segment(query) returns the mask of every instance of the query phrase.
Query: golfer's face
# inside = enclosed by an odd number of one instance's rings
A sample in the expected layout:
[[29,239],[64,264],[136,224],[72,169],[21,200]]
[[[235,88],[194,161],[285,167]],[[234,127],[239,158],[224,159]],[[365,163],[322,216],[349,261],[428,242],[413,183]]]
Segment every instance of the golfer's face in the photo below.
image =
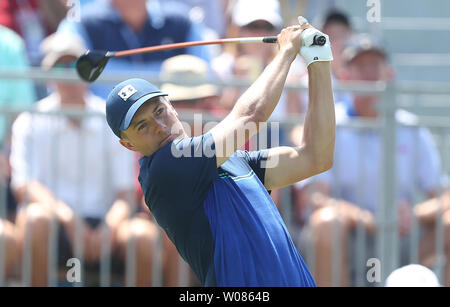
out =
[[[146,156],[150,155],[169,142],[179,136],[183,133],[182,126],[179,120],[176,111],[165,97],[155,97],[142,105],[135,115],[129,127],[125,132],[125,136],[121,143],[128,148],[132,150],[137,151]],[[123,142],[132,144],[132,148],[126,146]]]

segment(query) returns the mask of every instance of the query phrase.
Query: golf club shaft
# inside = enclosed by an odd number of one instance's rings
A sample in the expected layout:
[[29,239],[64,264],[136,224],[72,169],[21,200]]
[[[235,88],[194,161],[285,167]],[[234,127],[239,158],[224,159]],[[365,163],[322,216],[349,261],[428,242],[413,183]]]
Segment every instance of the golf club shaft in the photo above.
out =
[[[277,43],[277,36],[270,36],[268,37],[255,37],[233,38],[221,39],[206,41],[199,41],[178,43],[147,47],[121,51],[107,51],[89,50],[83,55],[78,58],[76,66],[79,74],[82,79],[88,82],[93,82],[98,78],[111,58],[122,57],[138,54],[181,48],[204,45],[235,43]],[[316,45],[323,46],[326,42],[326,36],[317,34],[314,38],[312,45]]]
[[269,37],[253,37],[233,38],[221,39],[205,41],[198,41],[177,43],[155,46],[141,48],[122,51],[112,52],[108,52],[108,57],[122,57],[137,54],[147,53],[168,50],[182,48],[204,45],[220,44],[235,43],[277,43],[277,36],[271,36]]

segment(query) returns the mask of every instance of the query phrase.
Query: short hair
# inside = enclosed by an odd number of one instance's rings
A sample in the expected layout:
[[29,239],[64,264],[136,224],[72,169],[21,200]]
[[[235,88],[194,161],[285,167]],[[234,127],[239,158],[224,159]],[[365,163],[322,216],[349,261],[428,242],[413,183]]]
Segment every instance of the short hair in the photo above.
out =
[[342,11],[340,11],[336,9],[332,9],[326,14],[322,28],[323,29],[330,25],[332,23],[338,23],[343,25],[350,29],[352,28],[351,25],[348,15]]

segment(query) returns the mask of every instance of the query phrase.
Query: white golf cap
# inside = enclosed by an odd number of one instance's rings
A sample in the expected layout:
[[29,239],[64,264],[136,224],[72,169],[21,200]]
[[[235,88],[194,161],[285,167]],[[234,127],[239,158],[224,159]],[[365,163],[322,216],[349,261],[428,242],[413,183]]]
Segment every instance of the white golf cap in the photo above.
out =
[[263,20],[268,22],[274,26],[278,29],[281,29],[283,25],[283,22],[280,11],[280,5],[278,0],[237,0],[233,8],[232,15],[232,20],[234,24],[241,27],[249,24],[255,21],[259,20]]
[[395,270],[390,274],[386,280],[385,286],[388,287],[440,287],[439,281],[434,272],[424,266],[416,264],[412,264],[400,268]]
[[41,51],[43,55],[43,59],[41,64],[43,68],[47,70],[53,67],[58,60],[64,56],[71,56],[78,57],[85,53],[86,49],[84,43],[79,36],[73,34],[67,33],[59,33],[57,32],[44,39],[40,46]]

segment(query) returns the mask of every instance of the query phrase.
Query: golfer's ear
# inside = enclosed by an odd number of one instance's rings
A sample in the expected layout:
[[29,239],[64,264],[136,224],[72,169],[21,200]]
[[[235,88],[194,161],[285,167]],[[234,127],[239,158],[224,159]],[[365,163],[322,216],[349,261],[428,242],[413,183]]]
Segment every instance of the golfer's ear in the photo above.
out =
[[121,145],[128,149],[132,151],[136,151],[137,153],[137,150],[128,140],[124,139],[120,139],[119,141]]

